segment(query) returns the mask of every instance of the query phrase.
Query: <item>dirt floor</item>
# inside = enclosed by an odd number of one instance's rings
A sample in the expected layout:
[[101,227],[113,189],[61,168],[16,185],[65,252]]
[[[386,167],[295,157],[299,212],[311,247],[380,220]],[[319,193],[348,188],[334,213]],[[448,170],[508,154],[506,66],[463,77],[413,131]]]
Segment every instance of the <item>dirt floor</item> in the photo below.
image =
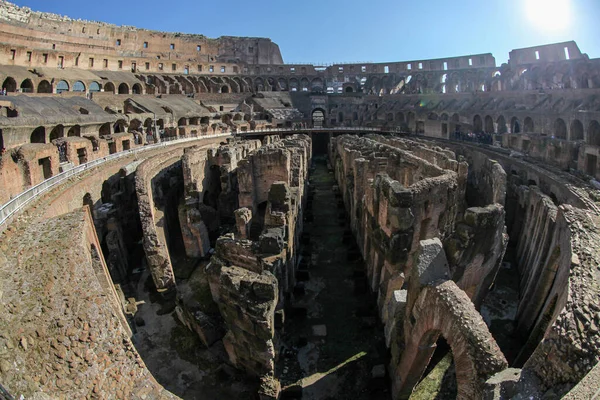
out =
[[[144,270],[138,282],[136,300],[146,302],[139,306],[135,319],[137,323],[136,331],[132,339],[143,360],[157,381],[172,393],[186,400],[206,400],[253,399],[258,389],[256,380],[245,378],[243,374],[227,364],[227,355],[220,340],[208,349],[203,344],[195,333],[193,333],[178,320],[172,299],[166,299],[157,294],[148,271]],[[195,265],[193,274],[187,279],[178,279],[178,289],[185,294],[191,285],[198,285],[198,281],[202,281],[203,265]]]
[[300,264],[308,265],[308,281],[306,271],[300,270],[300,279],[292,309],[288,310],[282,338],[283,348],[276,367],[283,389],[282,399],[324,400],[329,399],[379,400],[390,399],[389,383],[385,377],[373,377],[372,367],[386,365],[387,361],[382,327],[377,317],[377,308],[374,297],[366,289],[363,262],[348,261],[348,254],[356,254],[357,249],[353,240],[343,242],[344,232],[348,230],[347,216],[333,189],[335,182],[333,172],[328,171],[325,156],[313,158],[314,168],[309,176],[310,184],[314,189],[311,207],[304,212],[308,219],[305,225],[305,232],[310,238],[302,253],[306,260]]

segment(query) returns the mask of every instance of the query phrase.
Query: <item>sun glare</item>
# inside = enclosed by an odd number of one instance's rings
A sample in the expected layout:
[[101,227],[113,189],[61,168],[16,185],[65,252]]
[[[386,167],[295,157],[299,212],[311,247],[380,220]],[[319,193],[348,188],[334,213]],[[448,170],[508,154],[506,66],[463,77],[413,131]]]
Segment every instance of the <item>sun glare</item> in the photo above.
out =
[[524,0],[525,4],[525,12],[530,22],[538,29],[550,32],[555,31],[562,31],[569,27],[571,20],[571,13],[570,0]]

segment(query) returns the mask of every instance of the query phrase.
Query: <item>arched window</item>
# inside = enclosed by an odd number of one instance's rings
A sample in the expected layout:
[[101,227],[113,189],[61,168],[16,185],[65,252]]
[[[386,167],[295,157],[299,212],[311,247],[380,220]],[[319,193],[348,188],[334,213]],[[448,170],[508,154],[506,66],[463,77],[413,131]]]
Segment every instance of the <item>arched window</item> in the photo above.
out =
[[20,86],[21,92],[26,93],[32,93],[33,91],[33,84],[31,80],[29,79],[25,79],[21,84]]
[[121,83],[118,88],[118,94],[129,94],[129,88],[127,84],[125,83]]
[[73,91],[76,92],[85,92],[86,89],[84,83],[81,81],[76,81],[73,86]]
[[554,136],[559,139],[567,139],[567,130],[566,123],[560,118],[559,118],[555,121],[554,126]]
[[38,85],[37,93],[52,93],[52,87],[50,83],[46,80],[42,80]]
[[136,84],[133,85],[132,90],[132,94],[140,94],[142,93],[142,89],[141,85],[136,83]]
[[41,126],[35,129],[32,133],[30,138],[30,142],[33,143],[46,143],[45,134],[45,128]]
[[90,83],[89,90],[91,92],[100,92],[101,88],[98,82],[93,81],[95,82]]
[[590,122],[588,129],[588,139],[587,141],[589,145],[598,146],[600,146],[600,124],[598,121],[594,120]]
[[534,132],[534,123],[531,117],[526,117],[524,121],[524,133],[530,133]]
[[571,123],[570,136],[570,140],[575,141],[579,141],[584,140],[583,125],[580,120],[575,120]]
[[6,89],[7,92],[16,92],[17,85],[15,80],[11,77],[7,77],[4,81],[1,88]]
[[58,82],[56,86],[56,93],[60,93],[59,94],[66,91],[69,91],[69,86],[67,82],[63,80],[62,80]]
[[104,92],[109,93],[115,93],[115,87],[113,83],[111,82],[107,82],[104,86]]

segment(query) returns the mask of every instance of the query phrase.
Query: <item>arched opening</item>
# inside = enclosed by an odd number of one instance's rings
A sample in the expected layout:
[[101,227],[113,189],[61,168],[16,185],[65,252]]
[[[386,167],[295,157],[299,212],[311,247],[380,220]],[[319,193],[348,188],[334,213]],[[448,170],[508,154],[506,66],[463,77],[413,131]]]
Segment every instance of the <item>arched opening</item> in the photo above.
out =
[[502,115],[498,117],[497,122],[497,132],[498,134],[502,134],[507,133],[508,130],[507,127],[505,118]]
[[492,117],[489,115],[487,115],[484,120],[485,132],[485,133],[492,134],[494,133],[494,123]]
[[90,193],[86,193],[83,198],[82,205],[84,206],[88,206],[90,210],[90,212],[93,212],[94,203],[92,197]]
[[76,81],[73,85],[73,91],[76,92],[85,92],[86,90],[86,88],[83,82],[81,81]]
[[33,87],[34,89],[33,82],[29,79],[24,79],[20,86],[21,92],[26,93],[33,93]]
[[184,119],[183,117],[178,120],[178,126],[185,126],[187,125],[187,121],[185,117]]
[[116,133],[122,133],[126,132],[127,126],[126,121],[122,119],[118,119],[113,126],[113,132]]
[[107,82],[104,86],[104,92],[109,93],[115,93],[115,87],[113,83],[111,82]]
[[132,94],[141,94],[142,92],[142,88],[140,84],[137,83],[132,86]]
[[91,83],[89,87],[89,92],[100,92],[101,88],[99,84],[99,83],[94,81],[94,82]]
[[34,129],[30,137],[30,143],[46,143],[46,138],[45,127],[41,126]]
[[99,130],[99,136],[106,136],[111,134],[111,126],[109,122],[102,124]]
[[2,129],[0,129],[0,158],[1,156],[1,155],[4,150],[4,141],[2,131]]
[[524,121],[524,133],[530,133],[534,132],[534,123],[531,117],[526,117]]
[[567,127],[565,121],[560,118],[559,118],[555,121],[554,126],[554,137],[558,139],[567,139]]
[[314,109],[312,113],[312,117],[313,127],[314,127],[318,128],[323,127],[325,118],[325,111],[321,109]]
[[141,130],[142,122],[138,119],[132,119],[129,124],[128,131],[131,132],[140,132]]
[[475,133],[479,133],[482,132],[483,128],[482,120],[480,115],[475,115],[473,119],[473,130]]
[[62,80],[58,82],[56,86],[56,93],[60,94],[60,93],[64,92],[69,91],[69,86],[67,82],[63,80]]
[[[433,398],[434,394],[431,391],[432,382],[435,382],[436,389],[435,399],[457,399],[457,386],[455,365],[451,347],[443,336],[439,335],[437,341],[433,346],[434,350],[430,360],[419,382],[415,387],[410,398]],[[430,338],[424,338],[426,342]]]
[[571,122],[571,139],[569,139],[574,141],[578,140],[583,140],[583,125],[580,120],[576,119]]
[[81,129],[82,128],[78,125],[75,125],[69,129],[67,135],[69,137],[80,137]]
[[516,134],[521,132],[521,128],[520,123],[517,117],[513,117],[511,120],[511,132]]
[[64,127],[61,123],[53,128],[50,134],[49,140],[51,142],[56,139],[64,137]]
[[125,83],[121,83],[118,88],[118,94],[129,94],[129,86]]
[[229,93],[229,87],[227,85],[223,85],[220,90],[221,93]]
[[571,125],[570,134],[570,140],[575,141],[583,141],[584,139],[584,133],[583,124],[578,119],[572,121]]
[[588,139],[587,141],[589,145],[598,146],[600,146],[600,124],[598,121],[594,120],[590,122],[588,129]]
[[341,123],[343,122],[344,118],[344,114],[342,112],[338,112],[338,122]]
[[349,86],[348,85],[345,89],[346,94],[347,93],[351,93],[355,91],[354,90],[353,87]]
[[409,112],[407,116],[407,123],[409,132],[413,132],[416,128],[416,117],[414,113],[413,112]]
[[4,81],[1,88],[6,90],[6,92],[16,92],[17,84],[15,80],[11,77],[7,77]]
[[311,85],[311,91],[316,92],[318,93],[323,92],[323,82],[321,78],[316,78],[312,80]]
[[37,93],[52,93],[52,86],[47,80],[43,80],[38,84]]

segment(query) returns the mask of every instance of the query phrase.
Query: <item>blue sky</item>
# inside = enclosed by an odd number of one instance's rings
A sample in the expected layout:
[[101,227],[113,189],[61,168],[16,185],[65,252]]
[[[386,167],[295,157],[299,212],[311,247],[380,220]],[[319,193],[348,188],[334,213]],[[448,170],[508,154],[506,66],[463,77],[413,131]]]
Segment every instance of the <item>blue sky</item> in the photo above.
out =
[[301,1],[277,0],[204,0],[167,2],[156,0],[131,1],[115,0],[92,1],[78,0],[13,0],[16,4],[37,10],[63,14],[71,17],[165,31],[203,34],[209,37],[228,36],[252,36],[269,37],[279,45],[285,62],[307,62],[320,63],[364,61],[382,62],[436,58],[492,52],[498,65],[508,61],[508,52],[513,49],[563,41],[575,40],[582,51],[592,58],[600,58],[600,0],[415,0],[408,2],[400,0],[359,1],[355,0],[305,0]]

